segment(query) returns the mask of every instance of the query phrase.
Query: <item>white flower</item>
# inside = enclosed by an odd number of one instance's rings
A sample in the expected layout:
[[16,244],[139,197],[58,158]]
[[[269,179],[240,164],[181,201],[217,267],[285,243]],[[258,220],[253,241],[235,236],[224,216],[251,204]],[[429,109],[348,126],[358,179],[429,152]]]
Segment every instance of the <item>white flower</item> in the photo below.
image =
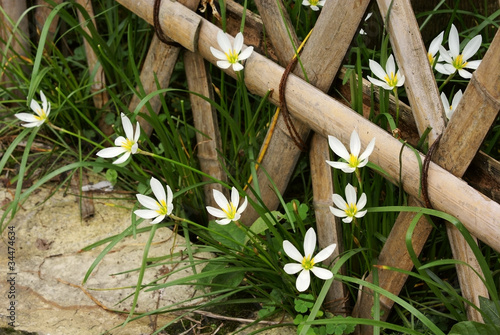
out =
[[444,31],[437,36],[433,39],[429,47],[428,53],[428,57],[431,67],[433,67],[436,62],[440,61],[440,59],[438,56],[437,60],[435,57],[442,43],[444,34]]
[[115,143],[115,147],[106,148],[101,150],[97,152],[97,156],[105,158],[110,158],[118,156],[123,153],[121,157],[114,161],[113,164],[120,164],[124,162],[129,158],[131,154],[135,154],[138,150],[138,141],[140,134],[140,127],[139,122],[137,122],[135,134],[134,133],[132,124],[129,118],[122,113],[121,114],[122,124],[126,137],[120,136],[116,138]]
[[30,108],[37,114],[35,115],[27,113],[18,113],[14,115],[22,121],[27,122],[21,125],[28,128],[39,127],[47,120],[50,113],[50,109],[51,107],[50,102],[48,102],[43,92],[40,90],[40,94],[42,102],[42,108],[37,101],[33,100],[31,101]]
[[464,48],[460,55],[460,44],[458,32],[455,26],[452,24],[450,31],[448,43],[451,50],[447,51],[443,46],[439,46],[440,56],[440,60],[444,60],[444,64],[439,63],[435,66],[437,71],[443,74],[450,75],[454,73],[458,70],[459,75],[463,78],[468,79],[472,77],[471,73],[464,69],[477,69],[482,60],[468,61],[478,50],[480,48],[482,41],[482,36],[480,35],[476,36],[470,40]]
[[447,118],[451,119],[452,116],[462,97],[462,90],[458,90],[455,94],[452,100],[452,104],[450,105],[446,96],[444,92],[441,93],[441,100],[443,104]]
[[392,90],[397,87],[401,87],[404,83],[405,79],[404,75],[400,74],[399,70],[396,72],[395,62],[392,53],[387,60],[385,71],[380,64],[372,60],[369,60],[369,65],[370,69],[380,80],[368,76],[368,80],[373,84],[381,87],[387,90]]
[[302,5],[306,6],[310,6],[311,9],[315,11],[318,11],[320,6],[324,6],[325,2],[325,0],[303,0]]
[[237,221],[241,218],[241,213],[246,209],[248,202],[247,197],[245,197],[244,201],[238,209],[240,198],[238,191],[235,187],[232,187],[231,196],[231,201],[229,202],[223,194],[219,191],[214,189],[213,194],[215,200],[217,204],[221,209],[219,209],[209,206],[206,207],[208,212],[213,216],[221,219],[215,220],[219,224],[224,225],[228,224],[232,221]]
[[338,156],[344,159],[347,162],[341,162],[325,161],[334,168],[339,169],[346,173],[351,173],[367,164],[369,155],[373,152],[375,143],[375,138],[372,139],[363,153],[359,155],[361,148],[361,142],[356,130],[353,130],[350,139],[350,147],[351,153],[349,153],[343,144],[336,138],[332,136],[328,136],[329,145],[333,152]]
[[242,53],[241,51],[243,44],[243,35],[240,31],[235,37],[234,42],[234,48],[232,47],[229,39],[223,31],[219,31],[217,35],[217,40],[220,47],[222,51],[216,49],[210,46],[211,53],[217,58],[221,60],[217,61],[217,66],[223,69],[227,69],[232,65],[234,71],[241,71],[244,67],[238,62],[246,59],[250,57],[250,56],[253,51],[253,47],[247,47]]
[[[369,13],[368,13],[364,20],[365,23],[372,15],[372,12],[371,12]],[[365,35],[367,34],[364,29],[360,29],[359,34],[361,35]]]
[[361,218],[366,214],[367,210],[359,211],[363,209],[367,202],[366,194],[364,192],[357,201],[357,196],[355,188],[351,184],[347,184],[345,191],[346,201],[338,194],[333,194],[332,198],[334,203],[338,208],[330,207],[332,214],[343,219],[342,221],[346,223],[350,223],[355,218]]
[[134,213],[138,216],[145,219],[151,219],[156,218],[150,223],[155,224],[161,222],[166,216],[171,214],[173,210],[173,195],[170,187],[166,184],[167,193],[165,193],[165,190],[160,181],[152,177],[150,183],[153,192],[157,200],[145,195],[140,194],[136,194],[137,200],[145,207],[149,209],[145,210],[146,209],[139,210],[135,210]]
[[295,274],[299,272],[296,283],[296,287],[299,292],[305,291],[310,286],[310,270],[319,278],[325,280],[331,279],[333,275],[331,271],[327,269],[317,267],[314,265],[328,258],[332,254],[336,247],[336,244],[331,244],[318,253],[314,258],[312,255],[316,246],[316,234],[313,228],[310,228],[306,233],[304,240],[304,257],[292,243],[287,240],[283,240],[283,249],[287,255],[298,263],[289,263],[284,265],[284,271],[288,274]]

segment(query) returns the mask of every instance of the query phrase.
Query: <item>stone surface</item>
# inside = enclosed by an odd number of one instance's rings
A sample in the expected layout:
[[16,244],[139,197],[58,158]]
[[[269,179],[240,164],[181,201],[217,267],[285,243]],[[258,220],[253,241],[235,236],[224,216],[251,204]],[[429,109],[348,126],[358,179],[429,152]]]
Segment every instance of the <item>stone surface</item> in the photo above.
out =
[[[80,220],[77,197],[69,194],[65,196],[61,190],[48,198],[51,190],[43,188],[31,195],[21,206],[15,217],[9,224],[15,233],[16,301],[16,329],[52,335],[64,334],[100,334],[108,331],[112,334],[149,334],[153,332],[156,322],[158,327],[168,321],[169,317],[161,316],[155,321],[148,317],[120,326],[126,319],[127,313],[117,313],[112,311],[129,311],[133,299],[121,300],[134,292],[133,288],[137,283],[138,272],[127,272],[140,266],[145,244],[149,236],[149,232],[126,237],[111,250],[94,270],[88,281],[82,287],[82,281],[90,266],[106,245],[100,246],[88,252],[79,252],[86,246],[124,231],[131,223],[131,210],[135,202],[133,195],[127,199],[119,194],[94,194],[95,216],[87,221]],[[190,298],[196,294],[194,288],[189,286],[165,288],[162,293],[156,292],[145,292],[140,295],[136,311],[141,312],[148,311]],[[185,249],[183,238],[174,234],[168,228],[158,228],[148,257],[170,256],[171,249],[175,252]],[[6,309],[10,300],[7,296],[8,286],[3,278],[9,272],[7,268],[7,254],[8,228],[2,234],[0,270],[2,274],[1,291],[0,327],[6,327],[10,321]],[[164,274],[174,270],[171,265],[147,269],[143,283],[147,283]],[[0,189],[0,205],[3,206],[13,199],[14,189]],[[190,269],[171,274],[167,280],[173,280],[191,273]],[[150,223],[142,223],[139,227],[145,227]],[[199,255],[199,257],[210,257],[210,255]]]

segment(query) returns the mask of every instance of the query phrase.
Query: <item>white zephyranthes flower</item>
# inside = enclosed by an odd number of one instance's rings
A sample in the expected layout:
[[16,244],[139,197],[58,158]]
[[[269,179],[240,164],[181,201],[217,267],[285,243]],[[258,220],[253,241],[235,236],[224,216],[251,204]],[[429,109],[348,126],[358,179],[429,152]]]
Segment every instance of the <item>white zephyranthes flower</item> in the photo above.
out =
[[234,42],[234,48],[232,47],[229,39],[223,31],[219,31],[217,35],[217,40],[220,47],[222,51],[216,49],[210,46],[211,53],[217,58],[221,60],[217,61],[217,66],[223,69],[227,69],[232,65],[234,71],[241,71],[244,67],[238,62],[246,59],[250,57],[250,56],[253,51],[253,47],[247,47],[242,53],[241,51],[243,44],[243,35],[240,31],[235,37]]
[[215,221],[219,224],[224,225],[228,224],[232,221],[237,221],[241,218],[241,213],[246,209],[248,202],[247,197],[245,197],[244,201],[238,209],[240,198],[238,191],[235,187],[232,187],[231,196],[231,201],[228,201],[224,195],[220,191],[213,189],[213,195],[215,200],[220,209],[209,206],[206,207],[208,212],[213,216],[219,218]]
[[325,2],[325,0],[303,0],[302,5],[306,6],[310,6],[310,7],[312,10],[317,11],[321,8],[318,8],[324,6]]
[[363,209],[367,202],[366,194],[363,192],[358,201],[357,197],[356,190],[351,184],[347,184],[345,191],[346,201],[338,194],[333,194],[332,198],[334,203],[338,208],[330,207],[331,212],[337,217],[343,218],[342,222],[349,223],[355,218],[361,218],[366,214],[367,210],[361,211]]
[[18,113],[14,115],[22,121],[27,122],[21,125],[28,128],[38,127],[42,125],[48,118],[50,111],[51,105],[47,100],[43,92],[40,90],[40,94],[42,102],[42,108],[38,102],[33,99],[30,104],[30,108],[36,113],[36,115],[28,113]]
[[136,194],[137,199],[142,205],[148,209],[135,210],[134,213],[138,216],[145,219],[154,219],[150,224],[155,224],[161,222],[166,216],[171,214],[173,210],[173,195],[170,187],[166,185],[167,194],[164,188],[160,181],[152,177],[150,183],[153,192],[156,198],[156,200],[148,196],[140,194]]
[[[369,13],[368,13],[364,20],[365,23],[372,15],[372,12],[371,12]],[[361,28],[359,32],[360,35],[365,35],[367,34],[364,29]]]
[[451,119],[452,116],[462,97],[462,90],[458,90],[453,97],[452,102],[452,104],[450,105],[446,96],[444,92],[441,93],[441,100],[443,104],[447,118]]
[[120,164],[124,162],[129,158],[131,154],[135,154],[138,150],[138,141],[140,134],[140,127],[139,122],[137,122],[135,134],[134,133],[132,124],[129,118],[122,113],[121,114],[122,124],[126,137],[120,136],[116,138],[115,143],[115,147],[106,148],[101,150],[97,152],[97,156],[105,158],[110,158],[118,156],[123,153],[121,157],[114,161],[113,164]]
[[442,74],[451,75],[457,71],[462,78],[469,79],[473,76],[471,73],[464,69],[477,69],[482,60],[468,61],[480,48],[482,41],[482,36],[480,35],[476,36],[470,40],[464,48],[460,55],[460,44],[458,32],[455,26],[452,24],[448,40],[450,49],[448,52],[443,46],[439,46],[440,55],[440,59],[446,63],[437,63],[435,69]]
[[387,90],[392,90],[397,87],[401,87],[404,83],[405,79],[404,75],[400,74],[399,69],[396,73],[396,68],[394,58],[392,53],[387,60],[385,71],[380,64],[372,60],[369,60],[369,65],[370,69],[379,79],[371,78],[373,77],[368,76],[368,80],[373,84],[381,87]]
[[436,60],[436,55],[442,43],[444,34],[444,31],[437,36],[433,39],[429,47],[428,52],[428,57],[431,67],[433,67],[435,63],[439,61],[440,60],[439,56]]
[[309,228],[304,239],[304,257],[290,241],[286,240],[283,241],[283,249],[287,255],[298,263],[289,263],[284,265],[284,271],[288,274],[295,274],[299,272],[296,283],[296,287],[299,292],[305,291],[310,286],[310,271],[314,273],[319,278],[325,280],[331,279],[333,277],[333,273],[328,269],[316,267],[316,264],[328,258],[332,254],[336,247],[336,244],[332,244],[323,249],[313,258],[313,253],[316,247],[316,234],[313,228]]
[[353,130],[350,139],[350,147],[351,153],[349,153],[344,145],[336,138],[332,136],[328,136],[329,145],[333,152],[338,156],[344,159],[347,162],[341,162],[325,161],[334,168],[339,169],[346,173],[351,173],[364,166],[368,163],[368,159],[369,155],[373,152],[375,143],[375,138],[372,139],[363,153],[359,155],[361,148],[361,142],[356,130]]

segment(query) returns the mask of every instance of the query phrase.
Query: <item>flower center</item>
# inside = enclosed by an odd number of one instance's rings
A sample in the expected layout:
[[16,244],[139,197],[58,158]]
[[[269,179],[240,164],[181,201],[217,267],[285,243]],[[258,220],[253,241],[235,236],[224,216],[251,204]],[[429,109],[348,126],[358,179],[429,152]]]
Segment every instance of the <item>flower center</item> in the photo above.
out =
[[311,7],[312,6],[317,6],[317,5],[319,1],[320,0],[311,0],[309,2]]
[[468,63],[469,62],[464,62],[463,57],[463,55],[459,54],[461,55],[456,56],[454,60],[453,58],[453,62],[452,64],[455,68],[459,70],[464,68]]
[[47,117],[45,112],[42,108],[40,111],[40,115],[34,115],[34,116],[37,120],[42,121],[46,119]]
[[346,206],[345,213],[350,217],[354,217],[357,212],[357,208],[356,204],[350,203],[352,204],[346,204]]
[[430,53],[428,53],[428,59],[431,66],[432,68],[434,65],[435,61],[435,57]]
[[303,268],[303,269],[308,270],[312,269],[314,267],[315,261],[314,263],[314,258],[310,258],[312,257],[309,255],[305,257],[304,257],[301,264]]
[[349,159],[349,166],[355,168],[359,165],[360,161],[359,163],[358,157],[352,154],[350,154]]
[[126,151],[131,152],[132,152],[132,148],[135,143],[129,139],[127,138],[124,142],[123,141],[121,145]]
[[387,74],[384,78],[388,85],[392,87],[396,87],[397,85],[398,80],[397,78],[397,74],[394,74],[392,71],[389,76],[389,74]]
[[231,201],[228,205],[227,209],[222,209],[222,210],[226,215],[228,219],[234,219],[236,215],[236,208]]
[[227,59],[229,63],[234,64],[238,62],[238,54],[232,49],[230,49],[226,54]]
[[160,215],[166,215],[168,214],[168,210],[167,205],[165,200],[161,200],[159,204],[159,202],[156,202],[157,205],[159,209],[155,211]]

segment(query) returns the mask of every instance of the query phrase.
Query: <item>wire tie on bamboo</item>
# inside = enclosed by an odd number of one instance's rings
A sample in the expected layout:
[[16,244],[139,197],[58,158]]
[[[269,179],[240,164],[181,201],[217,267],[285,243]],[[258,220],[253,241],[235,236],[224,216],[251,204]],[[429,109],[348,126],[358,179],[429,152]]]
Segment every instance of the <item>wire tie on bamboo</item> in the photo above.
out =
[[432,159],[432,156],[439,144],[442,134],[439,134],[434,142],[429,149],[425,156],[422,168],[422,177],[421,182],[422,196],[426,207],[433,210],[433,207],[429,199],[428,190],[428,173],[429,165]]

